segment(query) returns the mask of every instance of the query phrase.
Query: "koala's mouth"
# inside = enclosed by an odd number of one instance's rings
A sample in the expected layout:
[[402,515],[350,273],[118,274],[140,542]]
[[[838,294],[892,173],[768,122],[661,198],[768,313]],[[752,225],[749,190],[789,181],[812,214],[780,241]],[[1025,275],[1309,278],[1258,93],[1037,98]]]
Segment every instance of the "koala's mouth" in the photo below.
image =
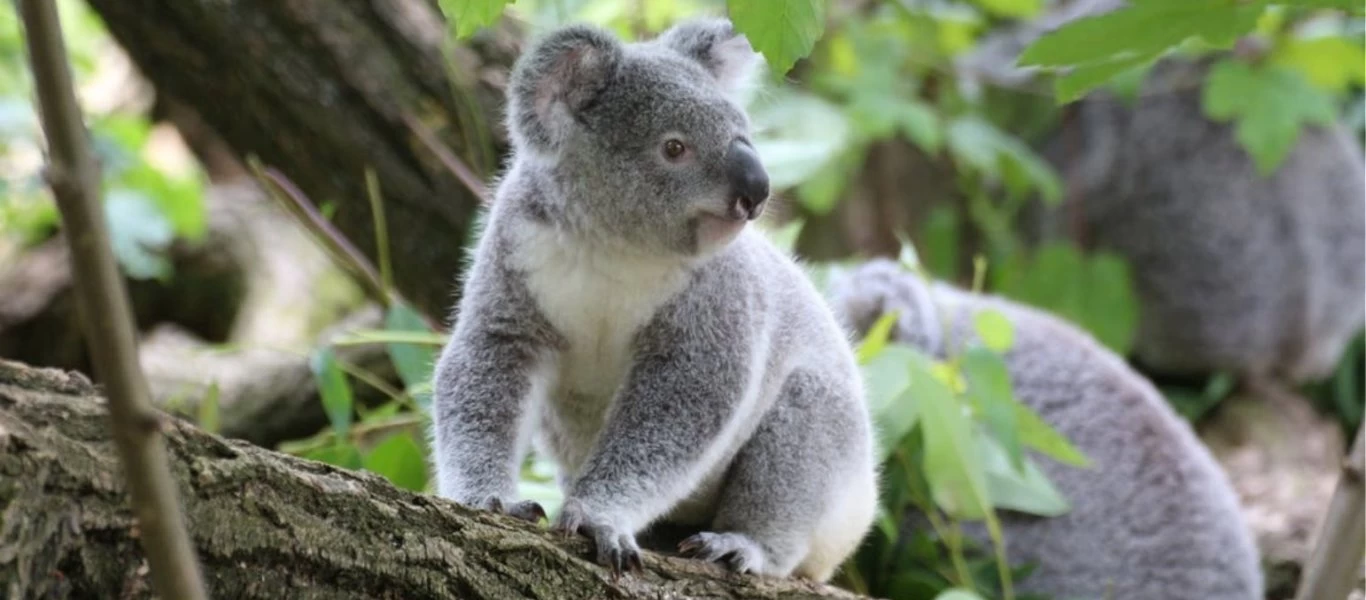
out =
[[723,212],[702,211],[696,218],[697,243],[702,247],[710,247],[728,242],[736,236],[745,227],[749,220],[744,212],[735,210]]

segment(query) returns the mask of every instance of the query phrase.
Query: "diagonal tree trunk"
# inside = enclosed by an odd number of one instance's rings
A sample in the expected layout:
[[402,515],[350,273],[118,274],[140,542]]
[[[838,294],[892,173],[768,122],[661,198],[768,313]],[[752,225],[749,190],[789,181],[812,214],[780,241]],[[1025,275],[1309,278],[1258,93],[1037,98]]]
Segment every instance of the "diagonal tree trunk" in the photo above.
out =
[[[257,599],[358,598],[568,599],[651,598],[747,599],[752,598],[856,598],[842,590],[801,581],[733,575],[712,564],[648,554],[645,573],[614,578],[582,558],[589,550],[586,539],[564,539],[511,518],[470,510],[437,498],[400,491],[378,476],[339,469],[212,436],[182,421],[166,419],[164,431],[192,539],[197,548],[212,597]],[[150,598],[148,573],[108,431],[105,403],[85,379],[59,371],[34,369],[0,360],[0,595],[9,598]]]
[[499,117],[506,70],[520,49],[512,23],[481,33],[471,43],[444,51],[445,25],[433,0],[89,0],[108,28],[159,92],[190,107],[242,158],[253,156],[284,174],[316,203],[334,203],[337,228],[373,260],[377,257],[372,216],[365,185],[365,168],[374,169],[382,190],[391,238],[395,283],[404,296],[430,317],[446,317],[457,292],[455,278],[462,265],[463,246],[479,201],[419,140],[410,123],[419,123],[487,178],[505,144]]

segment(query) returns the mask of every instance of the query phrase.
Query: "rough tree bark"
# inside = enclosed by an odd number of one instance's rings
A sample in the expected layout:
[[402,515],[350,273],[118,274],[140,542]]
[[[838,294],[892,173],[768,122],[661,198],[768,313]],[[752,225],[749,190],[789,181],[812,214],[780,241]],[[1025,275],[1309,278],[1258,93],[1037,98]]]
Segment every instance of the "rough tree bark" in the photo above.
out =
[[[187,519],[213,598],[359,598],[566,599],[653,598],[664,599],[857,598],[848,592],[808,582],[729,574],[711,563],[648,554],[645,573],[614,578],[583,558],[590,548],[586,539],[565,539],[504,516],[474,511],[434,497],[398,490],[380,477],[287,456],[208,434],[184,422],[167,418],[163,429]],[[60,597],[149,598],[148,574],[107,426],[105,402],[84,378],[61,371],[30,368],[0,360],[0,596],[16,599]]]
[[365,189],[364,169],[373,167],[383,190],[391,238],[395,282],[401,293],[429,316],[445,317],[452,305],[466,234],[479,201],[418,140],[408,123],[420,122],[461,157],[481,156],[484,177],[502,143],[497,119],[506,69],[520,49],[511,24],[486,31],[469,44],[442,51],[445,26],[432,0],[89,0],[112,33],[156,89],[189,106],[242,157],[254,155],[292,180],[316,203],[334,202],[336,226],[372,260],[376,256],[371,212]]

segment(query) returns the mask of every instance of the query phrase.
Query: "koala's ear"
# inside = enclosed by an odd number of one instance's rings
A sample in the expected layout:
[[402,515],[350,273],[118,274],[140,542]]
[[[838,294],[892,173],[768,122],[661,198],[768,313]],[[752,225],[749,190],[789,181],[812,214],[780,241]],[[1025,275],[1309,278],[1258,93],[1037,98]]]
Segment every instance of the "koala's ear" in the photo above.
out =
[[509,80],[508,105],[508,127],[515,143],[549,150],[557,147],[576,124],[576,115],[588,105],[607,87],[622,59],[623,51],[621,43],[605,30],[592,26],[579,24],[561,28],[536,41],[520,56]]
[[724,92],[733,97],[751,83],[759,63],[759,57],[743,34],[738,33],[727,18],[700,18],[681,22],[659,36],[658,42],[698,62],[715,77]]

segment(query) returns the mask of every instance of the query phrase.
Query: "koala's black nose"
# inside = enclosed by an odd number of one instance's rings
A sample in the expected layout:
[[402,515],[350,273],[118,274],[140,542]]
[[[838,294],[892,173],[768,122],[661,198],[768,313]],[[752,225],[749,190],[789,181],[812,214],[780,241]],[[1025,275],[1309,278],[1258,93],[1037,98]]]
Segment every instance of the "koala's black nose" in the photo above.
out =
[[745,141],[737,140],[732,142],[726,156],[726,171],[730,186],[732,206],[742,212],[748,219],[753,220],[759,216],[770,192],[769,179],[753,148]]

